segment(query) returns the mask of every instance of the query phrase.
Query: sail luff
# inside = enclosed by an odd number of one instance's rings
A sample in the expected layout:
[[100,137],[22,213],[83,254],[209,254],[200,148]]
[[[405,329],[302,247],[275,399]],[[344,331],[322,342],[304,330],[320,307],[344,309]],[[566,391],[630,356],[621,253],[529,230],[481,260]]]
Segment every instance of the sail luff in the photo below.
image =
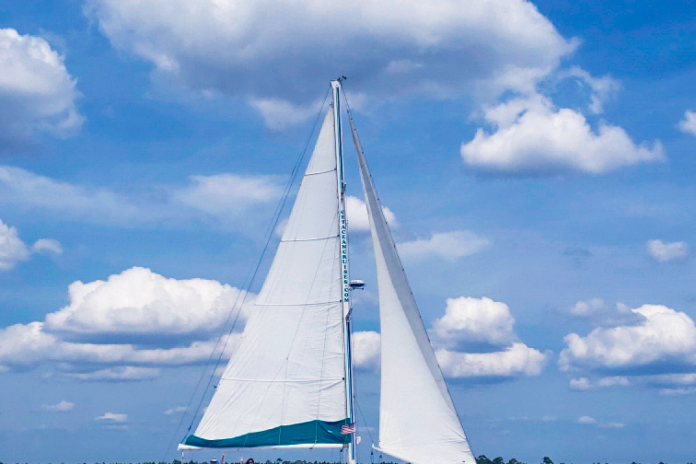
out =
[[415,464],[430,464],[434,462],[446,464],[474,464],[475,461],[452,401],[409,285],[390,230],[383,211],[350,113],[349,118],[364,190],[374,249],[379,291],[381,334],[381,379],[379,448],[386,453]]

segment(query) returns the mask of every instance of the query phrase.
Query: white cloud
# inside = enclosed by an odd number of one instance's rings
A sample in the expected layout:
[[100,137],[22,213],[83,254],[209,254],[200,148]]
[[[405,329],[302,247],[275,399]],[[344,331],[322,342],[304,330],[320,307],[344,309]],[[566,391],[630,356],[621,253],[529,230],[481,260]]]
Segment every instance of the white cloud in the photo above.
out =
[[263,118],[267,127],[273,130],[282,130],[295,125],[317,114],[320,108],[321,100],[307,104],[294,104],[285,100],[274,98],[252,98],[249,103]]
[[666,262],[676,260],[681,260],[687,257],[689,252],[688,245],[684,242],[674,242],[666,243],[659,240],[649,240],[646,245],[647,251],[652,258],[659,262]]
[[[0,329],[0,370],[28,370],[42,365],[51,366],[58,375],[80,381],[104,381],[113,382],[151,379],[159,376],[159,368],[195,364],[208,360],[215,347],[217,353],[225,346],[223,356],[226,360],[238,345],[239,332],[234,332],[218,343],[212,333],[223,324],[239,293],[237,289],[216,282],[199,279],[181,280],[167,279],[144,268],[132,268],[105,281],[97,281],[85,284],[76,281],[70,288],[71,301],[67,307],[46,316],[46,322],[37,321],[26,324],[18,324]],[[244,321],[245,315],[243,311],[240,321]]]
[[64,400],[63,400],[58,403],[53,405],[46,405],[41,408],[45,411],[54,412],[65,412],[70,411],[76,407],[74,403]]
[[562,79],[572,77],[589,86],[592,92],[590,96],[590,103],[589,108],[592,113],[599,114],[603,112],[603,103],[613,96],[621,87],[619,82],[609,76],[595,77],[591,76],[588,72],[578,67],[572,67],[565,71],[559,72],[557,78]]
[[106,412],[105,414],[94,419],[96,421],[108,421],[121,423],[127,421],[127,414],[117,413]]
[[[281,190],[273,176],[259,176],[225,173],[206,176],[191,176],[184,185],[155,185],[146,190],[120,193],[108,188],[85,185],[76,185],[30,172],[23,169],[9,166],[0,166],[0,204],[20,206],[28,210],[46,212],[56,215],[59,219],[78,220],[100,224],[107,224],[122,227],[130,227],[154,224],[190,224],[191,220],[212,218],[224,226],[247,231],[258,219],[254,213],[273,203],[279,196]],[[245,221],[238,221],[243,216]]]
[[[506,304],[494,301],[485,297],[480,299],[467,297],[453,299],[448,299],[444,317],[434,320],[431,331],[432,340],[438,348],[436,354],[444,375],[453,378],[530,376],[539,375],[547,362],[547,355],[520,342],[513,329],[515,321]],[[465,349],[472,344],[483,343],[494,346],[497,351],[471,353],[458,351],[461,348]]]
[[690,110],[686,110],[684,115],[684,119],[679,122],[678,126],[681,131],[696,136],[696,112]]
[[559,365],[562,370],[574,368],[599,369],[627,369],[661,364],[666,368],[678,366],[696,366],[696,328],[693,321],[687,314],[659,305],[645,305],[630,311],[642,317],[640,323],[633,325],[621,325],[609,328],[598,327],[585,337],[572,333],[563,338],[568,346],[560,354]]
[[239,213],[254,205],[267,203],[280,198],[281,190],[278,185],[275,178],[268,176],[249,176],[227,173],[208,176],[190,176],[191,184],[174,192],[173,197],[183,204],[204,212],[215,215],[230,213]]
[[570,389],[582,391],[597,388],[604,388],[618,386],[627,386],[631,385],[631,381],[626,376],[613,376],[611,377],[607,377],[601,378],[594,383],[585,377],[575,378],[570,380]]
[[579,301],[572,307],[567,310],[568,313],[578,316],[588,316],[594,314],[604,308],[604,301],[598,298],[594,298],[587,301]]
[[595,424],[597,420],[589,416],[580,416],[582,417],[578,418],[577,423],[582,424],[588,425],[591,424]]
[[665,388],[659,390],[659,394],[665,396],[675,396],[688,395],[696,393],[696,387],[681,387],[679,388]]
[[432,333],[437,341],[448,347],[457,341],[476,342],[484,342],[494,345],[508,345],[518,340],[513,329],[515,321],[505,303],[497,302],[485,297],[481,298],[461,297],[454,299],[448,299],[444,317],[434,320],[432,327]]
[[69,74],[64,64],[64,59],[42,38],[29,35],[21,35],[13,28],[0,29],[0,108],[0,150],[9,150],[29,141],[35,132],[47,132],[60,136],[67,136],[76,132],[81,126],[83,118],[76,109],[75,101],[79,95],[76,89],[76,81]]
[[25,244],[18,236],[16,229],[5,224],[0,219],[0,271],[4,271],[12,269],[16,264],[29,258],[30,253]]
[[522,343],[516,342],[502,351],[487,353],[462,353],[442,349],[436,351],[437,358],[444,375],[453,378],[488,377],[507,377],[521,375],[532,376],[539,375],[545,366],[547,359],[545,354]]
[[292,108],[308,106],[331,79],[346,73],[354,91],[385,98],[406,93],[445,96],[470,92],[501,92],[508,89],[526,89],[558,65],[560,59],[573,51],[578,43],[565,40],[532,3],[520,0],[504,0],[493,3],[481,0],[469,1],[465,7],[455,0],[435,0],[425,3],[412,0],[335,2],[318,3],[308,0],[285,2],[214,0],[153,0],[147,3],[115,0],[86,0],[87,10],[114,46],[150,61],[161,77],[202,93],[219,92],[246,98],[269,118],[268,125],[279,125],[279,116],[298,117]]
[[461,230],[443,233],[433,233],[429,239],[419,239],[409,242],[405,242],[398,244],[398,248],[401,255],[405,257],[420,257],[435,256],[449,260],[455,260],[462,257],[474,254],[484,249],[490,245],[490,241],[472,232]]
[[61,245],[57,240],[51,239],[38,239],[32,247],[32,251],[38,253],[51,253],[59,255],[63,253],[63,249]]
[[179,407],[174,407],[169,409],[164,412],[165,415],[171,415],[181,413],[186,411],[187,409],[186,407],[182,406],[177,406]]
[[380,362],[380,333],[373,331],[360,331],[354,333],[352,338],[353,348],[353,358],[355,367],[363,369],[374,369],[378,367]]
[[[495,377],[535,376],[540,374],[547,362],[547,355],[518,342],[511,342],[517,338],[511,331],[511,325],[514,321],[509,313],[506,305],[485,298],[481,300],[462,298],[447,300],[447,311],[443,318],[436,320],[431,331],[435,335],[436,355],[443,373],[446,377],[455,378]],[[380,362],[380,334],[374,331],[354,332],[353,339],[355,367],[365,369],[373,369],[378,367]],[[491,342],[495,344],[507,344],[505,348],[499,351],[480,353],[468,353],[455,351],[457,343],[462,340]],[[490,318],[485,309],[491,309],[495,314]]]
[[571,379],[569,385],[571,389],[583,391],[592,388],[592,384],[590,382],[588,378],[584,377],[577,378]]
[[[354,196],[346,196],[346,210],[348,226],[350,230],[355,232],[362,231],[369,231],[370,228],[366,205],[364,201]],[[389,208],[383,206],[383,215],[392,229],[398,227],[398,223],[394,214]]]
[[556,108],[549,99],[537,94],[529,97],[512,99],[497,106],[486,108],[484,112],[485,119],[497,128],[495,133],[488,133],[482,129],[478,129],[473,140],[461,145],[461,155],[465,163],[475,168],[485,171],[513,174],[551,174],[574,171],[592,174],[602,174],[621,167],[650,162],[659,162],[665,159],[661,144],[655,141],[651,147],[644,143],[637,146],[622,128],[600,122],[597,131],[593,130],[583,115],[569,108]]
[[623,376],[613,376],[611,377],[606,377],[602,378],[597,382],[597,386],[600,387],[627,386],[631,384],[631,383],[627,377]]
[[[92,368],[90,373],[105,369],[103,365],[115,367],[132,365],[157,367],[164,366],[178,366],[198,363],[208,360],[216,341],[195,341],[186,346],[178,346],[170,348],[141,348],[129,343],[81,343],[66,341],[53,334],[44,331],[44,322],[32,322],[28,324],[17,324],[0,330],[0,365],[7,369],[23,370],[33,368],[43,363],[57,363],[66,376],[84,380],[88,379],[84,372],[70,372],[77,367]],[[146,371],[125,370],[105,371],[96,375],[101,377],[97,380],[106,380],[110,376],[115,380],[133,373],[138,376]],[[225,355],[229,355],[236,345],[239,334],[233,334]]]
[[134,267],[103,281],[99,280],[89,283],[75,282],[69,286],[70,303],[59,311],[46,315],[45,331],[100,336],[107,334],[130,336],[148,334],[163,334],[181,336],[189,334],[208,333],[221,325],[236,303],[240,305],[243,297],[238,289],[210,280],[199,279],[179,280],[166,278],[145,268]]
[[160,369],[128,366],[109,368],[83,373],[64,373],[66,377],[85,382],[122,382],[146,380],[154,379],[160,377]]

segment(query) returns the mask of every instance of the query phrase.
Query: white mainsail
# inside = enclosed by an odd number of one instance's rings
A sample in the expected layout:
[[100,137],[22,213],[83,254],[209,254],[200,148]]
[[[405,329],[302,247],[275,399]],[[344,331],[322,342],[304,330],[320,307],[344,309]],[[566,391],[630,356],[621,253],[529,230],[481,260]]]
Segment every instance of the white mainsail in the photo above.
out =
[[475,464],[475,460],[456,412],[401,263],[351,118],[350,122],[354,140],[372,235],[378,280],[381,335],[381,377],[379,442],[378,449],[397,458],[416,464]]
[[346,352],[343,298],[344,286],[341,244],[341,192],[338,187],[335,120],[333,110],[329,108],[275,258],[245,327],[240,345],[230,360],[221,378],[216,391],[194,434],[186,438],[185,445],[199,447],[303,446],[307,447],[346,446],[350,441],[350,436],[341,434],[341,427],[351,422],[346,390]]

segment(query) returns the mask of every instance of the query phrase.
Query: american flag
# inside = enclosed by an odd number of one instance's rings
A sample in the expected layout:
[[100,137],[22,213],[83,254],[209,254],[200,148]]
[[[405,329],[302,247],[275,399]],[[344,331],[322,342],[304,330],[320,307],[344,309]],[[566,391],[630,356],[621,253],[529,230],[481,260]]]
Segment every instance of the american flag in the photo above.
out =
[[355,423],[350,423],[352,424],[346,424],[342,425],[341,430],[341,434],[345,435],[348,434],[353,434],[356,432]]

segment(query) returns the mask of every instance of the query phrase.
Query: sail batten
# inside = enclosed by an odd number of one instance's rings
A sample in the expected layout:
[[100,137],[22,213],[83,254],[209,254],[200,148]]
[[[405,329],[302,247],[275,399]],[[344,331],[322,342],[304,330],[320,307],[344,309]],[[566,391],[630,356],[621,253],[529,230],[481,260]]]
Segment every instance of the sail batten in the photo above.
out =
[[350,122],[355,145],[373,242],[378,281],[381,335],[381,372],[379,448],[388,454],[415,464],[476,464],[447,388],[407,279],[388,225],[351,117]]

